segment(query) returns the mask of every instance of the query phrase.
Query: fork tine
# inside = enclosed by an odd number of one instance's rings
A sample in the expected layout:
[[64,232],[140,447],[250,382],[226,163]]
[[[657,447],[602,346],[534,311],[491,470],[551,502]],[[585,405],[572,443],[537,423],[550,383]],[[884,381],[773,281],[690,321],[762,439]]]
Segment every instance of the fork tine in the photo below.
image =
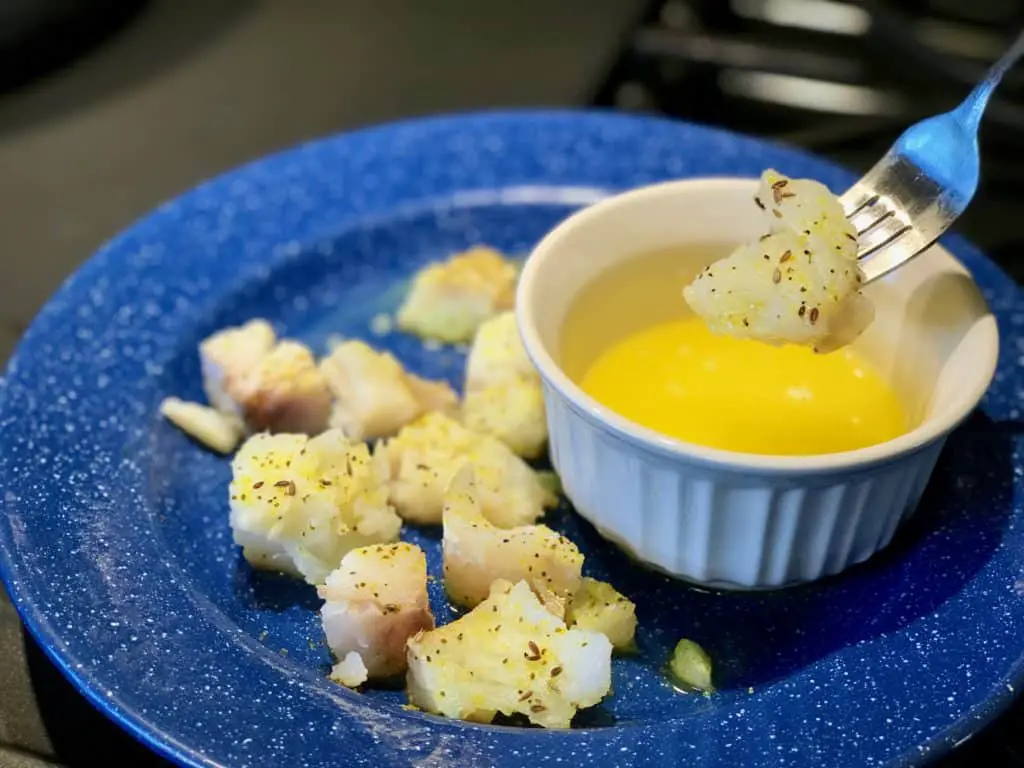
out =
[[866,283],[877,279],[923,252],[940,237],[973,199],[978,185],[979,165],[977,135],[978,124],[991,94],[1007,70],[1024,55],[1024,32],[1019,32],[1015,41],[964,101],[952,111],[930,117],[909,127],[877,163],[840,198],[845,215],[858,232],[859,260],[863,264]]
[[872,229],[892,215],[892,207],[882,202],[880,196],[876,194],[871,196],[867,203],[850,214],[847,218],[857,234],[858,238],[862,237]]
[[848,218],[852,218],[867,208],[875,204],[879,198],[878,194],[873,193],[870,189],[863,188],[860,184],[857,184],[840,197],[840,201],[844,210],[844,215]]
[[[888,209],[873,217],[873,219],[863,226],[860,226],[857,221],[853,222],[857,231],[857,235],[859,239],[864,237],[877,227],[881,225],[896,214],[893,209]],[[871,212],[874,213],[874,206]]]
[[894,245],[913,228],[895,216],[889,216],[865,237],[860,239],[858,260],[863,263],[878,255],[881,251]]

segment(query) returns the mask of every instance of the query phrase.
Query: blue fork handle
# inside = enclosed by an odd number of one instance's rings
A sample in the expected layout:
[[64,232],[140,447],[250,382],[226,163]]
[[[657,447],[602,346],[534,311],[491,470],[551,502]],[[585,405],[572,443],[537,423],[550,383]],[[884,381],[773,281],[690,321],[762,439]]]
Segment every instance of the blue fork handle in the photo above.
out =
[[989,68],[984,77],[974,88],[968,96],[955,111],[960,119],[971,131],[977,131],[980,121],[991,95],[1005,74],[1024,54],[1024,31],[1022,31],[1015,41],[1002,57]]

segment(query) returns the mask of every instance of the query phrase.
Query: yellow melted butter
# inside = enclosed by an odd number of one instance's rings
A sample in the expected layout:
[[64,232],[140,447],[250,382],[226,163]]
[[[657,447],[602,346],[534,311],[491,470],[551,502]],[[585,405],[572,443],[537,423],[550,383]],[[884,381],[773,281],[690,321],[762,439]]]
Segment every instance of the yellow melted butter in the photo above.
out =
[[712,334],[698,317],[656,323],[631,333],[599,353],[580,379],[582,389],[599,402],[624,417],[667,436],[710,447],[740,452],[774,455],[810,455],[851,450],[885,442],[909,430],[908,416],[899,398],[883,377],[849,348],[821,356],[804,347],[778,347]]

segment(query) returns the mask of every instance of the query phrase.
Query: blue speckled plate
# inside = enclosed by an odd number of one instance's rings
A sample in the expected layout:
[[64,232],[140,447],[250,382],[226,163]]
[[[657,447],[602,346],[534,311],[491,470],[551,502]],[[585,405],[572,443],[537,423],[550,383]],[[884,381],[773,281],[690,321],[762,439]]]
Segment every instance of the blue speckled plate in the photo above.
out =
[[[368,335],[371,317],[398,306],[404,281],[423,263],[479,242],[522,253],[570,211],[610,191],[680,176],[757,174],[767,166],[843,187],[850,175],[807,155],[715,130],[656,120],[583,113],[499,113],[403,123],[313,143],[239,169],[163,206],[102,249],[49,303],[27,333],[0,387],[1,571],[25,622],[49,654],[94,703],[155,749],[186,765],[516,766],[581,765],[823,766],[920,764],[976,731],[1011,700],[1024,672],[1024,548],[1020,404],[1024,385],[1024,298],[1011,280],[961,239],[946,242],[972,270],[1000,320],[1004,346],[1002,365],[980,411],[952,437],[917,517],[887,551],[848,574],[819,585],[772,594],[720,595],[699,591],[633,567],[566,507],[552,514],[553,523],[583,546],[590,574],[609,578],[638,602],[640,653],[614,662],[614,695],[567,733],[468,725],[404,710],[399,691],[350,692],[324,679],[330,660],[321,640],[314,590],[291,580],[253,573],[231,544],[226,512],[227,461],[200,450],[155,414],[165,395],[201,398],[196,342],[215,329],[256,316],[271,317],[280,332],[323,347],[329,334]],[[701,642],[715,658],[720,691],[709,698],[675,693],[662,673],[669,649],[683,635]],[[463,359],[455,350],[428,352],[418,342],[394,333],[380,339],[418,373],[458,380]],[[432,573],[439,575],[439,534],[430,530],[405,533],[428,549]],[[451,616],[435,582],[432,597],[440,619]]]

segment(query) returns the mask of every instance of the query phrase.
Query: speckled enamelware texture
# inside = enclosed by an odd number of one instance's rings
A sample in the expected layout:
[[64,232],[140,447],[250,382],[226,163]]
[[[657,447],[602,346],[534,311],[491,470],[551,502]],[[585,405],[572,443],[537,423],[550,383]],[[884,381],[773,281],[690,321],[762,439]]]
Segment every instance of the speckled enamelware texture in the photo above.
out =
[[[322,350],[329,334],[368,335],[371,317],[398,306],[404,280],[425,262],[481,241],[523,253],[569,212],[609,191],[670,178],[703,175],[757,175],[765,166],[843,187],[851,176],[809,156],[726,133],[663,121],[580,113],[495,114],[399,124],[315,143],[244,167],[160,208],[100,251],[50,302],[25,336],[0,389],[2,503],[0,565],[12,598],[43,647],[94,702],[146,742],[183,764],[244,766],[417,765],[499,766],[699,764],[705,766],[911,765],[925,761],[976,730],[1010,700],[1024,675],[1024,485],[1020,409],[1024,385],[1024,299],[1014,283],[961,239],[945,243],[971,269],[1000,322],[1004,348],[1000,369],[981,409],[951,438],[916,518],[887,551],[842,577],[811,587],[753,595],[708,594],[636,568],[566,508],[551,515],[554,524],[581,544],[590,574],[608,578],[639,603],[639,654],[614,662],[614,696],[568,733],[466,725],[400,709],[400,691],[354,694],[325,680],[330,658],[321,641],[314,590],[296,582],[251,572],[231,545],[226,512],[227,461],[201,451],[155,415],[162,396],[200,397],[196,342],[221,326],[258,315]],[[662,674],[668,650],[683,635],[703,643],[716,661],[719,692],[709,698],[675,693]],[[456,350],[433,352],[396,333],[379,339],[417,372],[459,380],[463,359]],[[431,573],[440,576],[438,531],[406,531],[429,550]],[[435,581],[432,598],[442,621],[451,616]]]

